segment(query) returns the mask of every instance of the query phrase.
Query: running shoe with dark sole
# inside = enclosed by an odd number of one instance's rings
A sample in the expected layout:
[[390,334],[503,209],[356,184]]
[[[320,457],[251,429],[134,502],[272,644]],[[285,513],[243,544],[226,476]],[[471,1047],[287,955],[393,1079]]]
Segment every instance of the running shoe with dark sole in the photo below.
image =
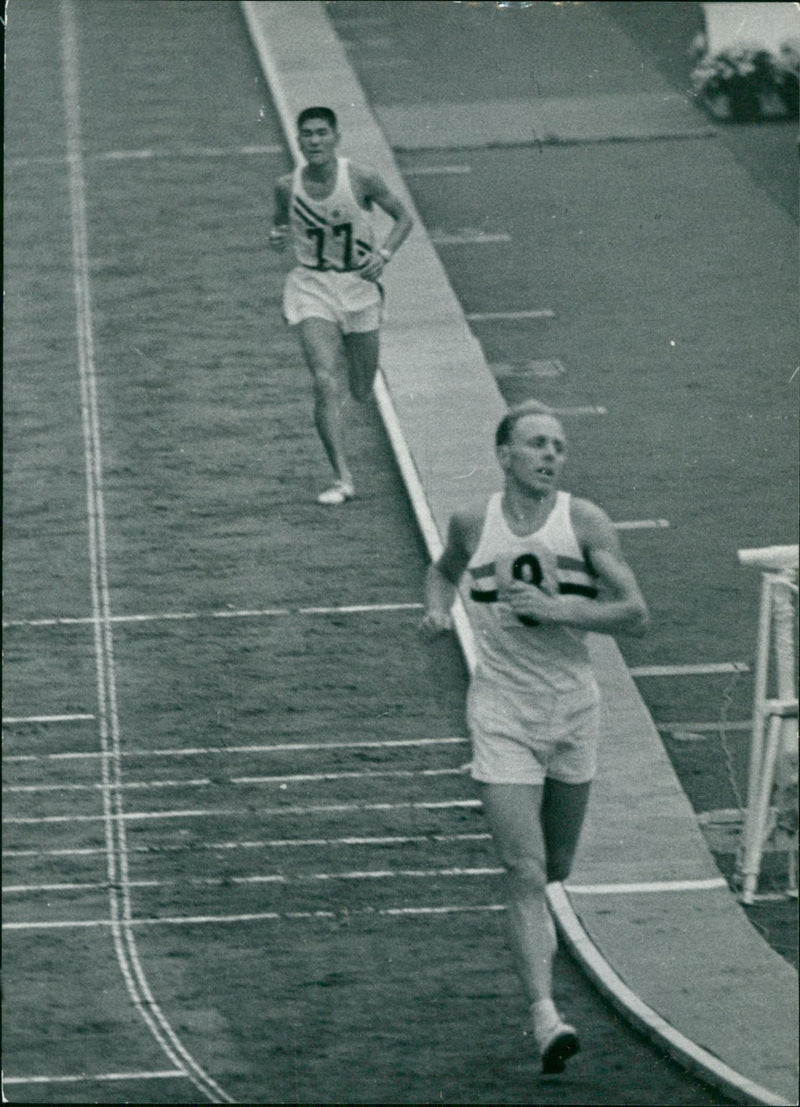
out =
[[562,1024],[554,1032],[552,1036],[541,1051],[542,1073],[547,1075],[563,1073],[566,1061],[579,1052],[580,1044],[576,1031],[572,1027]]

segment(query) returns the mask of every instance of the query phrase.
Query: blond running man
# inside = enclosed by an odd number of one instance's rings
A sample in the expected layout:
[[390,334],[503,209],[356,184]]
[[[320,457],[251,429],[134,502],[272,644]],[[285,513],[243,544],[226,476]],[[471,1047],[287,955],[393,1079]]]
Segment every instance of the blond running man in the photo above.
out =
[[600,698],[585,640],[586,631],[643,633],[648,619],[647,607],[608,516],[595,504],[558,489],[567,446],[562,425],[543,405],[533,402],[510,409],[496,430],[496,451],[504,476],[504,488],[478,509],[456,514],[451,518],[445,551],[427,575],[424,627],[432,633],[449,631],[456,589],[465,572],[469,582],[470,620],[476,631],[478,662],[469,688],[467,715],[473,745],[472,776],[477,780],[494,843],[506,873],[510,934],[515,963],[530,1009],[530,1023],[545,1073],[559,1072],[580,1047],[576,1030],[563,1021],[553,1002],[552,963],[557,941],[545,898],[547,881],[564,881],[570,872],[595,771]]
[[[355,493],[353,475],[344,451],[341,389],[338,370],[344,354],[350,395],[361,403],[370,397],[378,365],[380,328],[384,292],[379,282],[384,269],[411,230],[412,221],[401,200],[391,192],[378,173],[355,165],[335,153],[340,139],[335,113],[327,107],[309,107],[298,115],[298,141],[306,163],[276,183],[274,223],[269,239],[273,248],[282,253],[291,239],[297,264],[287,277],[284,294],[284,315],[289,324],[297,328],[305,358],[313,379],[316,428],[336,477],[334,484],[318,496],[319,503],[336,506],[352,499]],[[385,241],[378,247],[370,213],[375,204],[395,221]]]

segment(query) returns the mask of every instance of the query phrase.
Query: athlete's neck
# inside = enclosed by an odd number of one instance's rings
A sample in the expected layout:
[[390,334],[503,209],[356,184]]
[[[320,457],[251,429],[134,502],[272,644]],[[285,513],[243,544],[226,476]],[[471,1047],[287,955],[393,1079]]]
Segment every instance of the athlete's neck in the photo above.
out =
[[334,156],[328,161],[320,165],[306,164],[303,168],[303,176],[306,180],[321,184],[326,184],[330,183],[335,179],[338,169],[338,159]]
[[537,526],[548,516],[554,505],[557,495],[557,490],[541,490],[519,487],[513,484],[506,486],[503,495],[503,508],[508,519],[512,520],[514,525],[521,528],[533,529]]

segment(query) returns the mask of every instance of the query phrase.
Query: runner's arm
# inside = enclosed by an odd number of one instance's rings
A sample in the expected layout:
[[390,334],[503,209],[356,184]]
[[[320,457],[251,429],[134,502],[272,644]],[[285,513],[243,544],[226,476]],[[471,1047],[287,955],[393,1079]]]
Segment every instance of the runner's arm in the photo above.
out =
[[270,246],[278,252],[284,252],[288,243],[289,235],[289,208],[291,193],[290,177],[281,177],[276,184],[274,191],[274,204],[273,225],[269,234]]
[[425,612],[422,623],[423,629],[433,633],[444,633],[452,628],[451,608],[455,599],[458,585],[471,555],[470,533],[472,529],[469,517],[456,514],[450,520],[446,546],[438,561],[431,565],[427,572],[425,584]]
[[573,523],[584,553],[598,580],[599,592],[597,600],[575,595],[548,596],[535,586],[514,581],[506,598],[517,615],[528,615],[543,624],[562,625],[584,630],[611,634],[621,632],[639,636],[645,632],[649,619],[647,607],[634,574],[624,558],[616,532],[609,518],[599,507],[586,501],[574,501]]
[[358,170],[360,182],[360,191],[365,203],[370,206],[374,203],[393,219],[394,223],[382,246],[376,249],[372,256],[360,270],[361,275],[366,279],[373,280],[379,279],[384,267],[406,239],[412,228],[413,221],[403,202],[395,193],[391,191],[381,176],[374,171]]

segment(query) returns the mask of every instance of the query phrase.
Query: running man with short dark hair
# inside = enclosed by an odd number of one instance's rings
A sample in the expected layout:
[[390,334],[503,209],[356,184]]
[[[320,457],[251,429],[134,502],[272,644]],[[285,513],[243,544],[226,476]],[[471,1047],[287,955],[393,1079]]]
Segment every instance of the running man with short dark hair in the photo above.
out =
[[530,1024],[546,1073],[560,1072],[579,1046],[576,1030],[561,1019],[552,999],[552,964],[557,938],[546,900],[546,883],[567,879],[578,842],[596,762],[600,699],[585,639],[586,632],[643,634],[648,620],[646,605],[633,573],[623,557],[614,525],[597,505],[557,489],[567,450],[562,424],[545,406],[532,401],[510,410],[496,429],[496,452],[504,474],[504,488],[478,509],[452,515],[445,551],[427,575],[424,626],[430,632],[449,631],[457,586],[466,572],[469,583],[469,612],[478,648],[478,662],[470,684],[466,713],[473,745],[472,774],[477,781],[497,852],[506,871],[509,925],[515,963],[530,1009]]
[[[335,154],[340,138],[335,113],[328,107],[309,107],[298,114],[298,142],[306,162],[276,183],[274,223],[270,236],[271,247],[283,253],[291,238],[297,263],[288,276],[284,292],[284,315],[289,324],[298,328],[302,349],[313,379],[316,427],[336,477],[334,485],[318,496],[318,502],[333,505],[344,504],[355,495],[352,473],[344,452],[341,389],[337,373],[344,354],[350,395],[361,403],[371,396],[379,358],[379,327],[382,319],[383,291],[379,282],[384,268],[412,229],[412,220],[405,207],[376,171],[358,166]],[[375,204],[395,221],[382,245],[378,246],[370,213]]]

